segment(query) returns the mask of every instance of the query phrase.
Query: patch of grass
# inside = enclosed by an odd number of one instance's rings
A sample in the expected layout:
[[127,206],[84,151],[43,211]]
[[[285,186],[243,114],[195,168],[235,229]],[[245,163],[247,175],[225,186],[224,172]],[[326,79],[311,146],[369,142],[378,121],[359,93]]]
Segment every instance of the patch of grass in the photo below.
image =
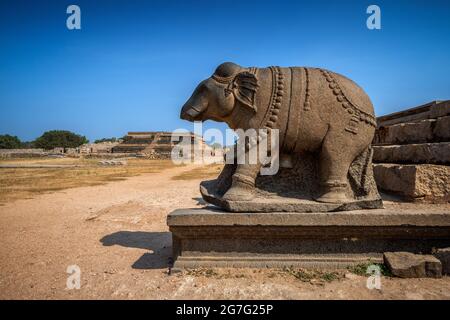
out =
[[216,277],[220,275],[212,269],[208,268],[199,268],[197,269],[188,269],[186,270],[186,274],[192,276],[200,276],[211,277],[215,276]]
[[326,272],[322,274],[321,279],[325,280],[327,282],[331,282],[339,279],[343,277],[342,276],[336,272]]
[[330,282],[341,279],[344,276],[342,272],[334,271],[330,271],[312,270],[302,269],[284,268],[283,271],[293,276],[299,280],[303,282],[317,283]]
[[216,270],[208,268],[197,268],[193,269],[187,269],[184,274],[197,277],[203,276],[206,277],[213,277],[217,279],[230,279],[234,278],[236,279],[247,278],[247,275],[244,273],[240,273],[239,269],[227,270],[228,269],[222,270]]
[[380,269],[381,275],[388,277],[392,277],[393,275],[392,274],[385,264],[381,263],[376,263],[366,262],[368,263],[363,263],[355,265],[356,266],[351,266],[347,268],[349,272],[353,273],[360,276],[368,276],[367,269],[372,265],[378,266]]
[[201,179],[214,178],[218,176],[223,167],[223,165],[217,164],[209,164],[211,165],[207,165],[192,169],[192,170],[184,172],[176,176],[172,177],[173,180],[188,180]]
[[290,268],[287,268],[283,270],[288,273],[298,279],[304,282],[308,282],[314,278],[313,274],[302,269],[295,270]]
[[69,164],[80,165],[76,167],[58,168],[0,168],[0,204],[18,199],[31,198],[38,194],[57,191],[76,187],[100,185],[113,181],[120,181],[132,176],[139,175],[145,173],[156,173],[174,166],[171,160],[159,160],[133,159],[127,160],[127,165],[121,166],[106,166],[100,165],[98,159],[68,158],[59,158],[55,159],[28,159],[28,161],[23,159],[3,161],[1,163],[16,164],[14,163],[29,164],[53,164],[51,165]]

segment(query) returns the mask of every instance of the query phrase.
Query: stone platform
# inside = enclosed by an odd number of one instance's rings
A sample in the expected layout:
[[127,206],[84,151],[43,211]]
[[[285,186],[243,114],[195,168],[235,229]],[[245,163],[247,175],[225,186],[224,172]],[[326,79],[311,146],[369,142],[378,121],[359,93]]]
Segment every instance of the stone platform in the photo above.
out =
[[211,207],[199,209],[178,209],[168,215],[167,223],[173,236],[174,269],[205,267],[288,267],[341,268],[364,262],[382,262],[382,253],[388,251],[405,251],[417,253],[430,253],[433,248],[450,247],[450,212],[444,209],[427,211],[382,209],[313,213],[296,213],[292,212],[274,213],[234,213],[221,211]]

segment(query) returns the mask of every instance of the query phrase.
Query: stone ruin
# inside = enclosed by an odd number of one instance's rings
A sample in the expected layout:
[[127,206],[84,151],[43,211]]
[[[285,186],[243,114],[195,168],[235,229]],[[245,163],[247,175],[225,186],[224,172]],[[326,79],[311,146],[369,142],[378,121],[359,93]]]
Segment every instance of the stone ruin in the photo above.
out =
[[401,196],[406,200],[434,202],[450,202],[450,100],[446,101],[434,101],[421,106],[382,116],[377,119],[378,125],[373,142],[373,149],[374,173],[377,185],[383,191]]
[[0,149],[0,158],[8,158],[27,157],[27,158],[42,157],[48,155],[48,152],[43,149],[37,148],[30,148],[28,149]]
[[[124,137],[123,141],[112,149],[112,154],[138,155],[153,159],[170,159],[172,150],[176,143],[177,142],[172,142],[172,132],[130,132]],[[177,138],[184,135],[191,139],[191,145],[197,144],[197,147],[202,150],[206,149],[210,149],[212,155],[215,155],[216,150],[214,150],[204,142],[202,138],[192,133],[177,133]],[[221,152],[217,156],[221,156]]]

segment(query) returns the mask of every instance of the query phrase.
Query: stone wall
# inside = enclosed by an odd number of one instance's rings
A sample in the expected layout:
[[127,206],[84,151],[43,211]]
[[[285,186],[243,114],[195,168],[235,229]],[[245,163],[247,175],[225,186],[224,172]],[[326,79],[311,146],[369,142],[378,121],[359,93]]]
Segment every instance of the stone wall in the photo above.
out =
[[[171,154],[173,147],[178,143],[172,141],[172,132],[129,132],[122,143],[119,144],[112,149],[112,153],[139,154],[151,159],[171,159]],[[192,133],[177,133],[178,136],[189,139],[191,139],[191,144],[202,150],[206,150],[210,151],[211,157],[223,158],[223,153],[218,150],[214,150],[204,142],[202,138]],[[192,147],[192,152],[195,150]]]
[[375,178],[379,189],[400,195],[409,200],[417,201],[444,202],[450,201],[450,100],[445,101],[434,101],[418,107],[409,109],[377,118],[378,125],[373,142],[374,153],[373,157]]
[[101,153],[112,153],[112,149],[118,145],[119,145],[119,142],[101,142],[99,143],[95,143],[85,144],[76,149],[78,149],[78,153],[82,154]]
[[45,149],[0,149],[0,158],[19,157],[36,157],[45,156],[48,154],[43,150]]
[[103,142],[99,143],[85,144],[79,147],[75,148],[66,148],[58,147],[50,150],[38,149],[37,148],[31,149],[0,149],[0,157],[42,157],[50,155],[55,155],[57,154],[62,155],[75,156],[95,154],[99,154],[99,155],[111,153],[113,148],[120,143],[118,142]]

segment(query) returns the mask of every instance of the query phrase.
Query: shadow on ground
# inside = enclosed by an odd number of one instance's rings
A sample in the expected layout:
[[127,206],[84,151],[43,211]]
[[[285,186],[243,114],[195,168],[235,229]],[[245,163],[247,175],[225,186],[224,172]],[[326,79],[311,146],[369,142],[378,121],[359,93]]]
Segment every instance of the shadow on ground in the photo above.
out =
[[172,253],[172,240],[170,232],[151,232],[129,231],[119,231],[103,237],[100,241],[104,246],[120,245],[124,247],[144,249],[151,251],[146,253],[133,263],[132,268],[135,269],[159,269],[166,268],[169,266]]
[[393,193],[386,192],[379,189],[379,192],[381,197],[383,201],[388,201],[400,203],[405,203],[403,202],[407,201],[405,198],[399,195],[397,195]]

